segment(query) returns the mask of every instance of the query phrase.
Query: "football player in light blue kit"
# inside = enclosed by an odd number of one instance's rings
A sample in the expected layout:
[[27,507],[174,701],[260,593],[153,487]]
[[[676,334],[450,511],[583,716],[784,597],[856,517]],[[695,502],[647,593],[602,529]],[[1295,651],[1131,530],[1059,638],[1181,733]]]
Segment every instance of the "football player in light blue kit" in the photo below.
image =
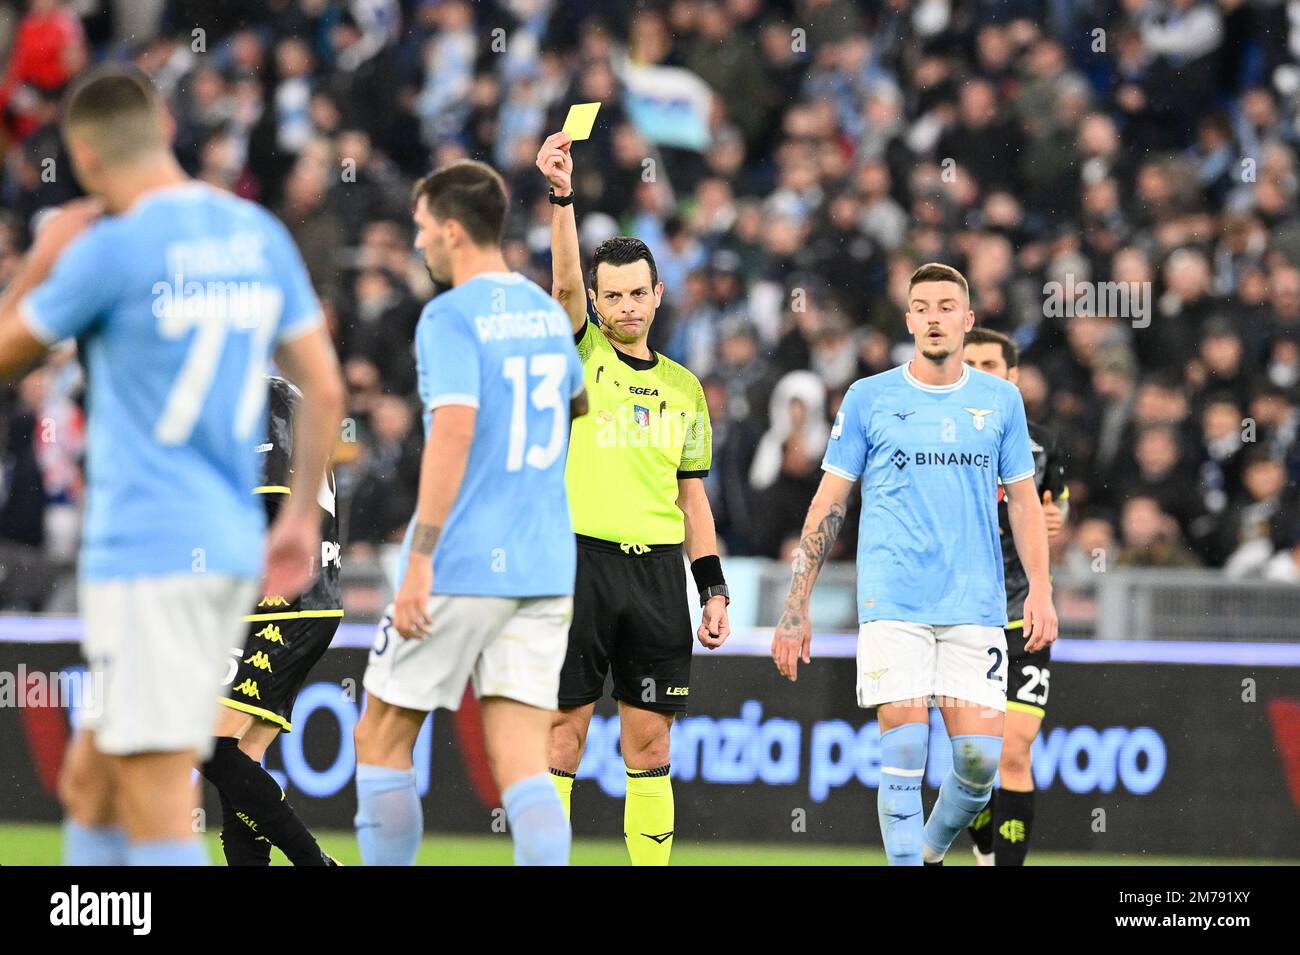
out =
[[[772,654],[781,674],[795,681],[799,660],[810,663],[811,624],[807,605],[817,575],[842,525],[852,485],[862,480],[862,510],[857,560],[859,621],[857,699],[861,707],[877,707],[882,738],[878,810],[884,846],[891,865],[939,864],[956,836],[987,805],[999,762],[1006,695],[1005,596],[997,504],[999,483],[1004,487],[1015,545],[1030,582],[1023,617],[1030,652],[1055,641],[1058,623],[1051,599],[1046,528],[1033,478],[1034,467],[1022,398],[1014,384],[963,364],[963,338],[974,322],[966,279],[949,266],[928,263],[911,276],[907,327],[917,346],[907,364],[854,383],[844,398],[823,463],[824,476],[806,518],[784,613],[773,637]],[[922,821],[921,787],[925,772],[931,704],[939,706],[952,743],[953,763],[928,820]]]
[[146,77],[133,70],[106,68],[87,75],[69,95],[63,132],[77,178],[95,199],[73,203],[47,222],[0,305],[0,375],[13,376],[58,342],[76,337],[88,379],[88,500],[78,572],[85,656],[103,691],[85,710],[59,784],[66,811],[64,855],[69,864],[206,864],[206,851],[191,827],[195,793],[190,771],[210,750],[226,653],[243,634],[242,616],[253,603],[264,565],[262,505],[246,491],[257,482],[270,356],[301,386],[309,413],[298,425],[297,481],[265,547],[266,583],[271,592],[293,595],[311,581],[311,558],[321,545],[313,498],[341,414],[342,390],[336,360],[304,267],[288,232],[265,209],[187,179],[170,150],[172,124]]
[[376,637],[365,675],[366,707],[356,727],[358,840],[365,865],[412,865],[422,836],[422,814],[411,753],[421,726],[431,709],[457,709],[470,680],[480,700],[488,755],[513,837],[517,864],[567,865],[570,827],[548,773],[547,742],[566,652],[577,554],[564,479],[571,414],[586,413],[583,374],[566,313],[538,286],[506,268],[499,244],[506,211],[505,184],[488,165],[465,161],[444,167],[418,183],[414,191],[417,243],[435,280],[454,286],[427,304],[416,330],[418,389],[424,408],[425,437],[418,505],[404,542],[398,592]]

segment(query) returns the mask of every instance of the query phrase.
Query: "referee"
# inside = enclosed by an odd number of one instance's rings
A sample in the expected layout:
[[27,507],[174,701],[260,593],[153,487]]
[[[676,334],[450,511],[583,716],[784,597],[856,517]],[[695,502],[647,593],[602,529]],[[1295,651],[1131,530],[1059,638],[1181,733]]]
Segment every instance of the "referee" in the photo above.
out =
[[[573,204],[571,138],[562,131],[547,138],[535,163],[551,184],[553,296],[564,306],[572,322],[590,403],[590,414],[573,422],[566,474],[571,513],[578,544],[573,619],[550,747],[550,770],[567,810],[595,702],[602,696],[607,673],[613,672],[613,696],[619,703],[622,751],[628,777],[624,824],[625,839],[633,865],[668,865],[675,825],[669,763],[670,731],[674,716],[688,708],[692,648],[689,606],[681,555],[683,541],[704,612],[696,637],[708,649],[719,647],[730,633],[726,609],[729,598],[716,548],[714,521],[702,481],[710,467],[710,431],[703,389],[693,373],[648,348],[647,339],[663,290],[652,254],[641,240],[615,236],[596,248],[589,273],[590,291],[584,281]],[[587,296],[600,322],[588,321]]]

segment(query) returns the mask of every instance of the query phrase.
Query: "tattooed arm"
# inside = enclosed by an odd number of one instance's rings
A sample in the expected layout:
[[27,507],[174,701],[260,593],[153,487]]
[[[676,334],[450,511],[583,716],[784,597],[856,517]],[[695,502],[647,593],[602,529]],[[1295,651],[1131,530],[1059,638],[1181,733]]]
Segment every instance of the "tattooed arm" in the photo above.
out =
[[818,490],[810,506],[803,528],[801,540],[792,562],[793,576],[784,611],[775,631],[771,653],[780,673],[794,682],[797,678],[797,669],[800,658],[806,664],[810,662],[811,622],[808,609],[810,596],[817,576],[843,525],[848,497],[854,482],[827,471],[823,476]]

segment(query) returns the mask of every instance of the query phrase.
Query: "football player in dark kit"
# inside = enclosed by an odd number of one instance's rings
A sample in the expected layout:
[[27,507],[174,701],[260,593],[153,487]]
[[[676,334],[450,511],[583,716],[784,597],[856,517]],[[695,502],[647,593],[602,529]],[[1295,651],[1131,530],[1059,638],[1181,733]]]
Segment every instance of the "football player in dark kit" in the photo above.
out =
[[[269,866],[271,845],[278,847],[295,866],[328,866],[337,864],[319,845],[288,803],[282,790],[260,762],[279,732],[292,732],[291,715],[295,699],[311,669],[329,647],[343,615],[340,585],[341,559],[333,473],[325,472],[317,497],[322,522],[319,572],[310,588],[292,602],[274,594],[265,594],[252,613],[243,618],[249,624],[245,647],[232,647],[226,683],[229,688],[218,723],[213,756],[202,766],[203,775],[217,787],[222,804],[222,846],[229,866]],[[265,455],[263,483],[251,491],[263,497],[271,520],[289,491],[294,415],[302,395],[286,378],[269,377],[268,440],[257,449]]]
[[[1007,707],[999,769],[1001,785],[995,789],[989,804],[969,827],[979,865],[1024,865],[1032,827],[1034,785],[1029,752],[1045,717],[1050,685],[1050,647],[1026,653],[1022,606],[1029,589],[1028,578],[1014,547],[1008,546],[1010,534],[1006,504],[999,489],[999,519],[1003,540],[1003,558],[1008,620],[1006,635],[1008,654]],[[1053,434],[1029,421],[1029,432],[1035,467],[1034,479],[1042,501],[1049,542],[1059,535],[1068,507],[1068,493],[1062,461]],[[967,365],[1018,383],[1018,348],[1006,335],[976,326],[965,335],[964,356]]]

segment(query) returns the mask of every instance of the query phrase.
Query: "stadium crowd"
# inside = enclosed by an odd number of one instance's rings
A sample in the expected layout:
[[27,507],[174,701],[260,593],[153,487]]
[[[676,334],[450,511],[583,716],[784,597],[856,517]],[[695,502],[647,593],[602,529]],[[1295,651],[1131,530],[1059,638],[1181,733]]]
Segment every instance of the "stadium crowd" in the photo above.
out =
[[[78,194],[57,134],[59,94],[81,68],[106,59],[134,61],[166,92],[177,124],[177,150],[195,177],[273,208],[300,243],[344,363],[351,401],[335,464],[350,556],[399,539],[414,506],[421,441],[411,342],[421,307],[435,290],[411,248],[409,186],[432,166],[461,157],[484,159],[503,171],[514,198],[506,248],[510,265],[548,287],[550,207],[533,157],[573,102],[603,102],[593,138],[574,147],[579,225],[586,250],[618,231],[642,237],[654,251],[666,294],[650,343],[703,379],[713,425],[714,461],[707,485],[727,553],[784,557],[795,543],[839,401],[853,380],[896,365],[911,346],[903,323],[908,277],[924,261],[949,262],[968,276],[977,322],[1010,335],[1021,348],[1020,382],[1030,419],[1053,430],[1066,451],[1072,513],[1055,559],[1085,570],[1101,549],[1120,565],[1223,568],[1230,575],[1300,582],[1300,0],[668,0],[642,3],[580,0],[32,0],[0,3],[4,164],[0,188],[0,287],[9,279],[42,211]],[[0,607],[41,607],[52,574],[74,554],[81,487],[81,371],[68,349],[12,387],[0,404],[4,464],[0,503]],[[633,72],[656,67],[694,74],[712,90],[704,142],[684,144],[650,121],[628,91]],[[836,554],[852,554],[852,517]]]

